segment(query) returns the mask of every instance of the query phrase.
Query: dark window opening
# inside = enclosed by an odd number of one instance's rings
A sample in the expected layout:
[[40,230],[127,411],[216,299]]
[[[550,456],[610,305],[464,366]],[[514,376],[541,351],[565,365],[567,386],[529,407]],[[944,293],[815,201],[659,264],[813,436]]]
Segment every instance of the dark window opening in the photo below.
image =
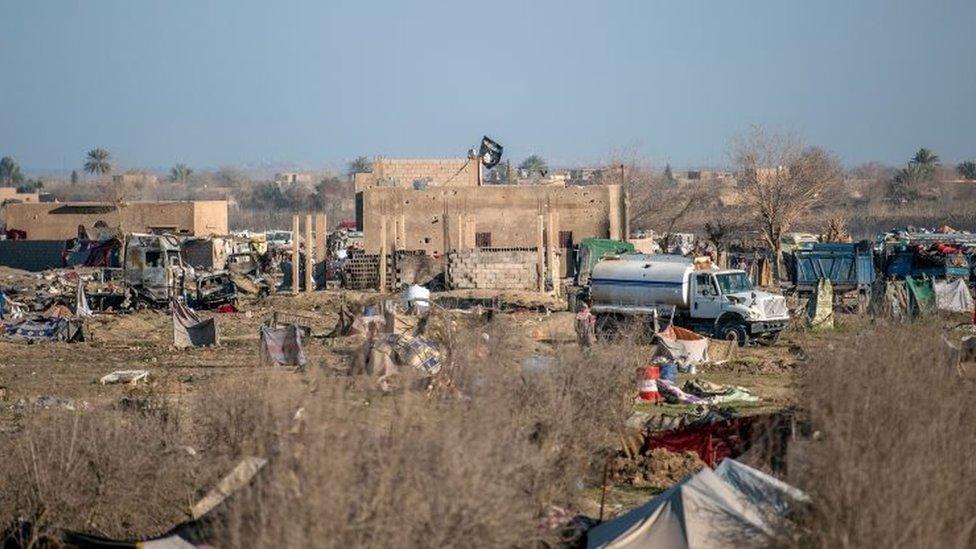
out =
[[491,232],[477,232],[475,236],[475,243],[476,247],[483,248],[490,248],[492,245]]
[[102,214],[112,212],[116,210],[115,206],[109,205],[64,205],[47,212],[54,215],[64,214]]
[[573,246],[573,235],[572,231],[559,231],[559,248],[571,249]]

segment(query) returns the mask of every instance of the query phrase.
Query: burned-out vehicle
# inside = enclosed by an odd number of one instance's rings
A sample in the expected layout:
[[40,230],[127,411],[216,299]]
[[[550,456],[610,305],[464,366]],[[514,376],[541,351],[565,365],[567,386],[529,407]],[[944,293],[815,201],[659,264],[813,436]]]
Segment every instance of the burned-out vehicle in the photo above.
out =
[[255,251],[231,253],[227,259],[227,268],[233,281],[240,292],[261,297],[267,296],[274,284],[272,278],[265,274],[262,257]]
[[236,305],[238,296],[237,287],[232,278],[230,273],[226,271],[217,271],[219,272],[205,273],[197,276],[192,283],[193,289],[188,288],[188,300],[193,308],[210,309],[226,304]]
[[169,235],[129,234],[126,239],[123,266],[125,280],[135,307],[167,307],[170,298],[181,298],[184,293],[187,271],[181,256],[181,243],[177,237]]

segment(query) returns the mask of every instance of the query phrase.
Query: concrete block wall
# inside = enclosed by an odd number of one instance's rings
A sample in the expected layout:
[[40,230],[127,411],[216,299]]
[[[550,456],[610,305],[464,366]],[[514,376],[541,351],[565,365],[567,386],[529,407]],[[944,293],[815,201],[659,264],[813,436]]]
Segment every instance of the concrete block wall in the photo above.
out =
[[479,162],[477,159],[458,158],[446,159],[392,159],[376,158],[373,163],[373,172],[369,174],[356,174],[354,179],[357,192],[371,187],[388,185],[392,182],[395,187],[412,189],[415,180],[425,180],[429,186],[448,186],[452,187],[477,186]]
[[453,289],[533,290],[537,287],[537,254],[535,248],[480,248],[454,252],[448,254],[448,272],[450,284]]

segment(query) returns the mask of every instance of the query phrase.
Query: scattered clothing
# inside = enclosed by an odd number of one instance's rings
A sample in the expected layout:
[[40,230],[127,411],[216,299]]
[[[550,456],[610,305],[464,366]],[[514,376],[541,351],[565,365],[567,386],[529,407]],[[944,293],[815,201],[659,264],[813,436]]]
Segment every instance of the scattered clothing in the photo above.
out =
[[683,390],[688,393],[708,400],[712,404],[721,404],[733,402],[759,402],[761,399],[740,386],[715,384],[704,380],[697,379],[695,380],[690,380],[683,385]]

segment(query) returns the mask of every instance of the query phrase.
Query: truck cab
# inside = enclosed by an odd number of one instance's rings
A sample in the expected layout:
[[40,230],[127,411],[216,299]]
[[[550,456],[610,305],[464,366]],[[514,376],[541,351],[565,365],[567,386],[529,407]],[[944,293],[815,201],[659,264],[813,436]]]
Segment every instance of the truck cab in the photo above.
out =
[[778,295],[754,289],[748,276],[743,270],[715,270],[695,271],[691,277],[688,322],[696,331],[722,339],[734,339],[742,344],[752,340],[762,343],[775,341],[779,334],[788,325],[789,317],[784,297]]

